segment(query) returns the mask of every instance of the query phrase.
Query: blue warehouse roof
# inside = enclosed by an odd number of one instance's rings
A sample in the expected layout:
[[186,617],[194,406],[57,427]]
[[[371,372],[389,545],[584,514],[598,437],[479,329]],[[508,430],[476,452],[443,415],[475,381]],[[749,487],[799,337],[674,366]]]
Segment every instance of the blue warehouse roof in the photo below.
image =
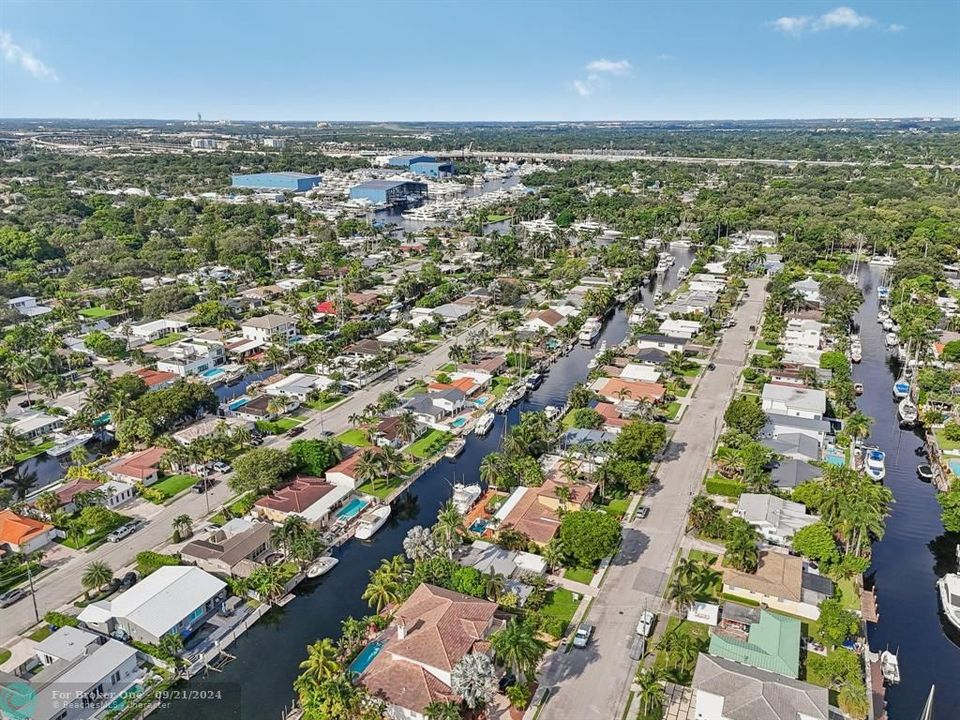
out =
[[358,188],[388,190],[411,183],[413,181],[401,180],[368,180],[353,187]]

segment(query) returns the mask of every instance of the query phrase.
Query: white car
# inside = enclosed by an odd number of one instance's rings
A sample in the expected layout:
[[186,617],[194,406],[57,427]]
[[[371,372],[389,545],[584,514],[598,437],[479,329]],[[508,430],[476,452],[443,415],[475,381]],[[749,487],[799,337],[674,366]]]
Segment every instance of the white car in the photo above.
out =
[[583,648],[587,646],[594,630],[594,626],[587,623],[580,623],[573,640],[573,646],[579,648]]
[[133,528],[129,527],[127,524],[110,533],[106,538],[107,542],[115,543],[121,541],[133,532]]
[[652,631],[654,622],[656,617],[654,613],[648,610],[646,610],[641,616],[636,628],[636,633],[644,637],[649,637]]

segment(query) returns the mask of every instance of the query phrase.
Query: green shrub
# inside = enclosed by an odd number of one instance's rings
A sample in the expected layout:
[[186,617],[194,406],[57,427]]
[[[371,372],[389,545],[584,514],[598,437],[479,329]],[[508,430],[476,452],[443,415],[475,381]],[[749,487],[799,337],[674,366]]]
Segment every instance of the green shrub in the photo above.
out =
[[180,555],[170,555],[149,551],[144,551],[137,554],[136,559],[138,572],[141,578],[155,571],[161,567],[165,566],[180,565]]
[[44,621],[50,625],[54,625],[58,627],[76,627],[79,622],[76,617],[68,614],[55,611],[49,611],[44,616]]
[[744,484],[737,480],[731,479],[727,479],[717,476],[715,476],[708,479],[706,483],[706,491],[710,494],[719,495],[730,498],[738,498],[746,489]]

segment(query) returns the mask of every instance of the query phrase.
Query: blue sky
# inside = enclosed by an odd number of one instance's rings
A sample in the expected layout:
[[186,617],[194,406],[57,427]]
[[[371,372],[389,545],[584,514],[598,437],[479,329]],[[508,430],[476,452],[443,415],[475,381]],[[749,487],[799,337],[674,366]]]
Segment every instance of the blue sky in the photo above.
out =
[[837,117],[960,116],[960,4],[957,0],[890,2],[696,2],[461,2],[392,0],[388,2],[186,2],[1,1],[0,6],[0,117],[193,118],[199,110],[205,118],[332,120],[457,120],[726,119]]

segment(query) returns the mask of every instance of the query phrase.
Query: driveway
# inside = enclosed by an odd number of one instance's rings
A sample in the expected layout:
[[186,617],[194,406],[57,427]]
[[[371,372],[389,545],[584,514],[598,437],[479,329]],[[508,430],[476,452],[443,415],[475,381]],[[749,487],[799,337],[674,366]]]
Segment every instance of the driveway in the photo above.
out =
[[747,354],[746,340],[754,335],[748,327],[757,323],[761,313],[766,279],[748,280],[749,299],[733,313],[738,325],[726,331],[714,358],[716,370],[706,371],[671,440],[657,474],[659,481],[648,493],[643,503],[651,508],[649,516],[624,528],[623,542],[590,609],[588,620],[597,627],[593,642],[585,649],[549,655],[541,670],[541,682],[553,689],[540,717],[544,720],[607,720],[620,717],[637,665],[627,654],[640,616],[645,608],[660,612],[670,609],[661,595],[684,534],[688,506],[706,471],[727,404],[731,398]]

